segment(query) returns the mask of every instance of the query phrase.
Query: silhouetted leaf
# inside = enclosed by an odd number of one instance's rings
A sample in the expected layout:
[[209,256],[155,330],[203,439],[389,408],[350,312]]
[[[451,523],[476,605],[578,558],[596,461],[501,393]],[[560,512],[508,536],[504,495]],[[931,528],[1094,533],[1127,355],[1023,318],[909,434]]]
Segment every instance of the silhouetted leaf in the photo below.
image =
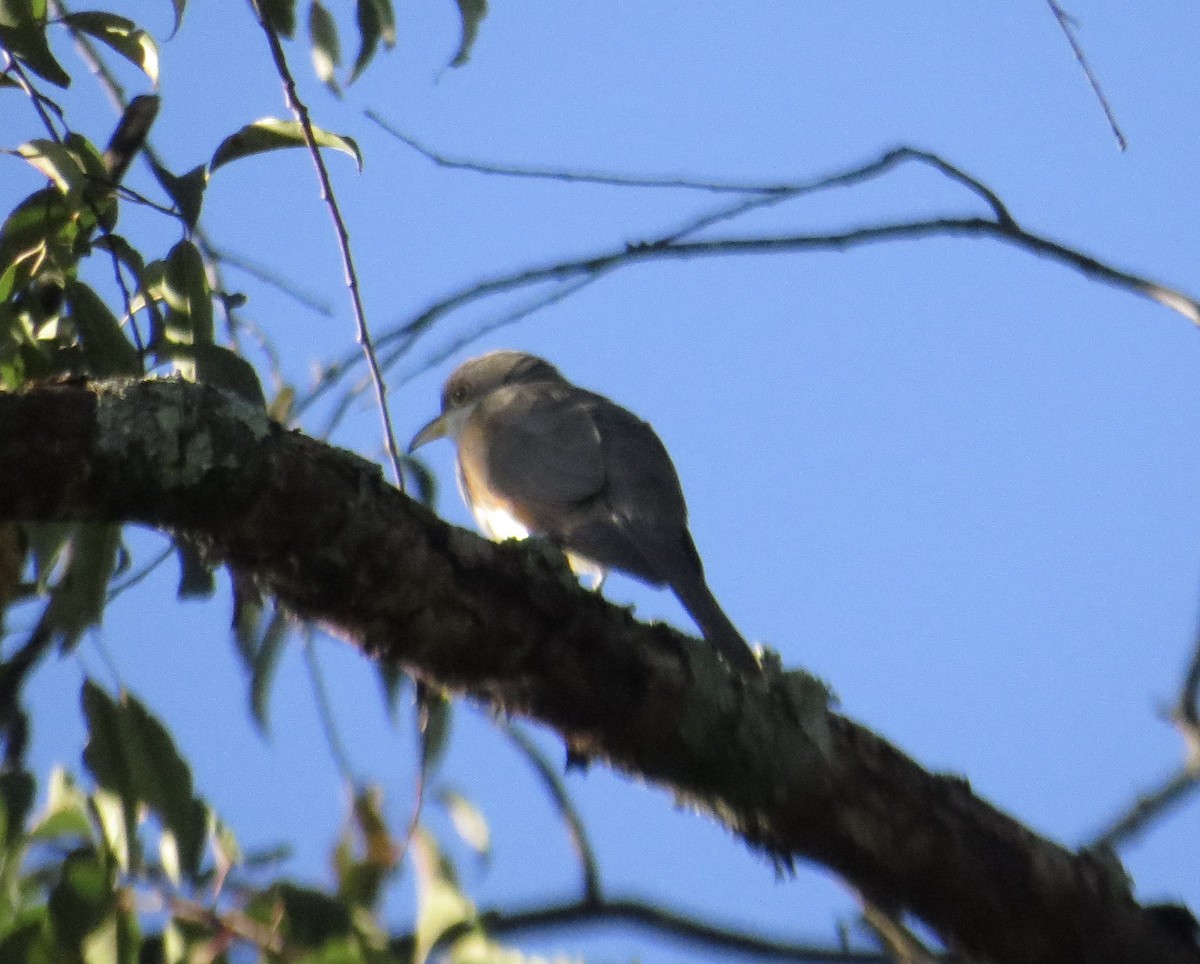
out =
[[[212,297],[202,256],[195,244],[186,239],[177,243],[168,254],[164,267],[162,294],[168,308],[165,320],[165,331],[168,341],[186,345],[212,343],[214,333]],[[194,368],[184,373],[194,378]]]
[[[214,153],[209,165],[211,171],[215,171],[220,167],[232,161],[264,152],[288,148],[302,148],[307,146],[301,126],[298,121],[265,118],[243,128],[223,141]],[[360,171],[363,163],[361,152],[353,139],[313,127],[314,139],[318,146],[327,147],[341,151],[354,158]]]
[[336,81],[335,72],[341,63],[341,51],[336,23],[326,7],[317,0],[310,4],[308,25],[311,43],[311,51],[314,70],[318,78],[335,94],[340,96],[340,90]]
[[53,589],[48,613],[53,629],[61,637],[64,653],[75,646],[87,628],[100,623],[107,598],[107,587],[117,565],[121,531],[119,524],[81,524],[76,530],[71,541],[69,561],[63,578]]
[[71,853],[61,865],[59,880],[51,890],[48,906],[55,933],[61,945],[81,955],[83,942],[111,910],[115,897],[113,883],[98,854],[88,848]]
[[295,0],[258,0],[264,16],[268,24],[278,33],[282,36],[290,39],[294,36],[296,27],[295,6]]
[[11,848],[22,835],[26,819],[33,803],[35,791],[35,780],[31,774],[22,770],[17,770],[0,773],[0,840],[6,848]]
[[453,68],[459,67],[468,62],[472,48],[475,42],[480,24],[487,14],[487,0],[456,0],[461,20],[461,43],[449,66]]
[[4,4],[4,16],[0,16],[0,44],[45,80],[65,89],[70,86],[71,78],[53,56],[46,39],[44,13],[42,17],[33,19],[29,5],[10,0]]
[[180,580],[176,596],[181,600],[210,598],[215,591],[215,579],[212,567],[207,564],[194,544],[184,539],[176,539],[175,548],[180,567]]
[[155,85],[158,81],[158,49],[152,37],[130,20],[114,14],[100,11],[87,11],[68,14],[62,18],[70,27],[85,33],[104,43],[143,71]]
[[350,933],[352,924],[349,907],[319,891],[288,884],[280,884],[274,890],[283,907],[285,915],[283,926],[290,940],[301,947],[314,948],[319,947],[331,938],[341,937]]
[[189,229],[194,229],[198,221],[206,188],[208,183],[209,170],[206,165],[199,165],[182,175],[177,176],[160,165],[153,164],[152,169],[159,183],[171,198],[182,219]]
[[420,741],[420,762],[422,775],[427,779],[434,771],[444,755],[449,736],[452,712],[452,704],[448,696],[439,690],[435,690],[423,683],[417,683],[417,710]]
[[198,872],[208,823],[208,809],[194,794],[190,770],[165,727],[135,698],[125,692],[116,703],[100,688],[89,680],[84,683],[83,700],[90,735],[83,760],[99,784],[119,795],[126,810],[127,827],[132,831],[136,825],[129,825],[129,813],[136,813],[138,805],[145,805],[155,812],[162,824],[175,838],[181,872],[192,878]]
[[265,407],[265,396],[257,372],[251,364],[231,349],[218,345],[209,343],[195,345],[192,352],[195,363],[195,376],[197,381],[229,391],[257,407]]
[[269,731],[268,706],[270,687],[290,629],[290,622],[284,611],[276,604],[275,610],[255,651],[251,679],[251,709],[256,722],[263,733]]
[[359,49],[348,83],[353,84],[366,68],[372,59],[383,35],[383,22],[377,0],[357,0],[356,9],[356,19],[360,38]]
[[142,374],[142,364],[135,346],[127,339],[119,321],[91,288],[81,282],[71,281],[66,285],[65,294],[76,328],[82,340],[89,373],[102,377]]

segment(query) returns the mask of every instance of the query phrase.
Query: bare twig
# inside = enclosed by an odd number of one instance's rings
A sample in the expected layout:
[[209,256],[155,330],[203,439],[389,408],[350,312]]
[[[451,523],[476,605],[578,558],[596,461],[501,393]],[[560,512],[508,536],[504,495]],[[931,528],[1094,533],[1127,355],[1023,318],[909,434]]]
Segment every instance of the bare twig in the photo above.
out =
[[333,316],[333,308],[317,295],[303,290],[294,282],[285,278],[268,267],[205,239],[201,243],[201,247],[205,254],[215,261],[227,264],[278,290],[309,310],[328,318]]
[[[566,926],[593,925],[600,926],[614,922],[636,926],[663,936],[674,938],[703,950],[734,952],[761,959],[797,962],[801,964],[889,964],[891,957],[876,950],[852,950],[832,945],[774,939],[739,929],[723,927],[639,898],[611,898],[542,905],[521,909],[489,909],[481,912],[477,920],[491,936],[505,936]],[[402,955],[414,940],[411,934],[392,938],[391,948]],[[461,936],[471,924],[449,930],[440,940],[443,945]]]
[[[878,241],[943,235],[993,238],[1070,265],[1088,276],[1148,297],[1200,324],[1200,304],[1190,296],[1146,278],[1120,270],[1077,250],[1022,229],[998,195],[982,182],[932,152],[901,146],[870,162],[812,180],[770,187],[760,186],[760,192],[692,220],[666,235],[641,244],[632,244],[588,258],[520,271],[474,283],[446,296],[375,340],[377,349],[391,348],[383,357],[382,368],[389,369],[439,319],[467,305],[489,297],[549,281],[583,280],[590,283],[608,271],[645,260],[773,251],[838,250]],[[833,234],[717,240],[683,243],[683,239],[717,223],[727,222],[752,210],[827,188],[848,186],[877,177],[905,160],[926,164],[970,190],[990,207],[994,219],[973,217],[929,219],[866,227]],[[297,413],[302,413],[339,382],[362,358],[353,353],[328,366],[311,392],[297,403]],[[330,423],[339,422],[352,398],[343,399]],[[536,302],[531,309],[521,309],[518,318],[539,307]],[[543,303],[559,300],[566,294],[558,293]],[[471,169],[492,170],[478,164]],[[555,176],[557,172],[541,172],[545,176]]]
[[323,734],[331,756],[344,782],[352,787],[356,785],[352,768],[337,726],[322,670],[320,666],[315,648],[315,626],[311,623],[304,623],[304,629],[302,651],[312,687]]
[[582,904],[597,904],[603,901],[598,864],[583,821],[570,798],[565,786],[557,771],[522,727],[506,719],[501,719],[499,727],[533,766],[552,799],[566,827],[573,847],[579,860],[583,878]]
[[1125,137],[1116,119],[1115,114],[1086,58],[1084,51],[1076,36],[1076,24],[1073,18],[1064,11],[1056,0],[1047,0],[1048,6],[1055,17],[1069,44],[1075,57],[1103,111],[1121,151],[1125,151],[1128,145]]
[[369,330],[356,271],[350,247],[349,233],[341,213],[327,168],[317,143],[307,106],[300,99],[278,35],[262,11],[259,0],[251,0],[251,6],[266,37],[277,72],[283,84],[286,103],[300,125],[318,178],[321,196],[332,218],[342,260],[346,284],[349,291],[357,330],[357,339],[371,375],[381,420],[385,447],[397,487],[403,490],[405,485],[401,467],[401,457],[396,441],[387,400],[387,387],[378,363]]

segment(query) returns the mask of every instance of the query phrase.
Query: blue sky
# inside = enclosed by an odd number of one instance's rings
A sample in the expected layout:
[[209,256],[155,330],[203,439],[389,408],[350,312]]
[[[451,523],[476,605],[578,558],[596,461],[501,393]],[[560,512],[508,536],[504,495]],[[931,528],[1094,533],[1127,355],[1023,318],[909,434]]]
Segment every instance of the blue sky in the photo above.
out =
[[[533,351],[653,422],[674,457],[712,587],[744,634],[830,681],[846,713],[887,736],[930,768],[966,775],[975,790],[1038,831],[1075,846],[1181,761],[1180,741],[1158,713],[1174,697],[1196,628],[1199,579],[1200,334],[1167,309],[992,240],[933,238],[833,252],[726,257],[630,266],[404,382],[427,359],[531,295],[485,303],[445,319],[393,372],[393,416],[404,439],[435,412],[441,379],[469,353],[503,346]],[[1081,10],[1081,39],[1131,144],[1122,154],[1046,5],[1034,2],[986,10],[950,5],[753,3],[731,15],[723,3],[495,5],[466,68],[442,71],[459,40],[452,2],[398,4],[400,45],[337,103],[312,78],[303,44],[288,49],[318,123],[360,139],[367,166],[330,155],[374,330],[380,334],[446,293],[483,278],[654,237],[721,202],[707,193],[565,185],[438,170],[363,119],[364,107],[449,155],[565,169],[766,182],[800,180],[859,163],[902,143],[934,151],[993,187],[1025,227],[1196,295],[1199,210],[1194,151],[1200,132],[1197,10],[1177,1]],[[167,719],[195,763],[198,786],[250,845],[297,837],[295,871],[320,882],[345,797],[323,743],[299,647],[284,658],[267,742],[253,735],[228,634],[228,596],[178,607],[167,570],[115,605],[99,635],[125,681]],[[674,808],[667,795],[596,770],[567,779],[592,830],[609,890],[660,898],[697,914],[782,936],[828,938],[853,902],[819,870],[785,881],[716,826]],[[204,223],[217,243],[262,262],[333,307],[327,318],[231,269],[227,283],[251,295],[244,314],[281,344],[288,379],[307,386],[314,366],[349,349],[354,334],[332,234],[305,156],[240,160],[213,176]],[[284,112],[262,41],[239,3],[192,3],[180,34],[162,48],[164,109],[152,136],[172,164],[186,170],[244,122]],[[483,904],[565,896],[578,880],[567,843],[533,777],[476,709],[461,710],[443,777],[482,805],[497,839],[489,868],[463,863],[466,883]],[[910,217],[986,213],[977,199],[930,171],[908,167],[870,184],[799,200],[708,233],[710,237],[822,232]],[[319,654],[356,772],[383,785],[396,824],[408,818],[413,733],[388,727],[370,669],[339,642],[321,640]],[[1141,897],[1200,903],[1200,826],[1194,806],[1168,817],[1121,853]],[[79,759],[74,705],[80,664],[104,676],[94,642],[39,676],[35,760]],[[615,577],[604,592],[648,617],[689,624],[671,596]],[[585,946],[594,957],[679,960],[680,952],[614,934]],[[375,458],[381,453],[375,414],[363,403],[334,439]],[[470,524],[453,488],[450,445],[429,449],[447,519]],[[165,250],[178,236],[160,219],[130,215],[126,230]],[[34,176],[10,158],[0,199],[34,189]],[[127,6],[152,31],[166,32],[170,4]],[[103,102],[79,69],[71,116]],[[22,102],[5,99],[6,127],[38,133]],[[573,934],[538,941],[544,950],[584,947]],[[404,886],[389,905],[398,926],[410,908]],[[140,560],[159,545],[149,534],[133,541]]]

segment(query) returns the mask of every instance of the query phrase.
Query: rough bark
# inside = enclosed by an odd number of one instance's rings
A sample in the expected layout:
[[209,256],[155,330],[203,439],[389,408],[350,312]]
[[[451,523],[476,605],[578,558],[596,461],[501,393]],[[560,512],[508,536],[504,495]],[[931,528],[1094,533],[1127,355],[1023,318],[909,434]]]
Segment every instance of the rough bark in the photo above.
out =
[[366,652],[507,713],[528,715],[558,730],[571,750],[662,786],[785,865],[798,858],[819,861],[882,906],[915,913],[959,953],[983,962],[1161,962],[1197,964],[1200,954],[1135,902],[1115,864],[1062,849],[975,797],[964,780],[928,773],[881,738],[822,706],[819,691],[803,674],[768,672],[761,680],[743,681],[728,673],[707,647],[662,625],[647,625],[578,586],[554,554],[532,545],[492,544],[443,522],[384,482],[375,464],[270,423],[262,413],[210,388],[172,380],[102,384],[64,383],[0,396],[0,520],[73,520],[132,521],[187,533],[303,616],[319,621]]

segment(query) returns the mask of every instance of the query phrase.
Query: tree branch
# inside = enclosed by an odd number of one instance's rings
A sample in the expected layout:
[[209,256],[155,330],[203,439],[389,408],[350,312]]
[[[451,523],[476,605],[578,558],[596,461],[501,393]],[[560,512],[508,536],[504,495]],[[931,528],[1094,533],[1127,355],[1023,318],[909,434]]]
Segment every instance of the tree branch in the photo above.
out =
[[129,521],[181,531],[253,578],[304,618],[320,621],[377,660],[395,662],[425,679],[511,714],[530,716],[557,730],[572,751],[669,789],[678,800],[714,818],[784,867],[808,858],[845,877],[866,898],[893,913],[911,912],[932,927],[952,950],[981,962],[1062,962],[1198,964],[1200,953],[1133,900],[1123,875],[1089,854],[1073,854],[976,798],[964,780],[929,773],[874,733],[824,708],[807,676],[775,671],[749,682],[729,673],[710,648],[661,624],[647,625],[577,585],[558,554],[535,544],[493,544],[449,526],[384,482],[376,465],[271,423],[262,412],[206,386],[162,380],[103,384],[64,383],[0,395],[0,520]]

